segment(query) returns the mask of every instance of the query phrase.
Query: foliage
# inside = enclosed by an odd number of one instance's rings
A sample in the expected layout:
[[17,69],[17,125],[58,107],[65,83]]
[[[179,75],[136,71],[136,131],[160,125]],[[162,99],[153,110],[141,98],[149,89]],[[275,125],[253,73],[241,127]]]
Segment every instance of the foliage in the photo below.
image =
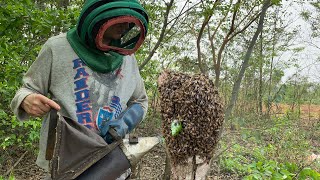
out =
[[296,164],[290,163],[280,164],[274,161],[270,161],[264,162],[258,161],[260,162],[255,162],[249,165],[248,167],[251,174],[244,177],[243,179],[246,180],[251,180],[270,179],[274,180],[287,179],[285,180],[293,179],[297,176],[296,175],[295,173],[299,172],[298,179],[300,180],[304,180],[308,177],[313,178],[311,179],[316,179],[320,177],[320,173],[316,172],[316,171],[309,168],[305,168],[300,172],[298,171],[298,167]]
[[55,7],[48,4],[37,4],[29,0],[24,0],[22,1],[8,1],[3,5],[0,6],[0,34],[0,93],[0,140],[2,149],[9,149],[13,146],[17,146],[32,149],[36,149],[35,146],[39,139],[39,134],[41,123],[39,120],[32,120],[24,122],[19,122],[10,110],[9,104],[14,95],[16,90],[20,87],[23,74],[28,68],[36,57],[39,50],[46,39],[55,34],[66,31],[74,23],[79,12],[76,8],[78,6],[68,9],[56,9]]
[[39,140],[40,129],[41,125],[41,121],[38,119],[31,120],[23,122],[17,120],[15,116],[11,116],[7,114],[2,110],[0,110],[0,121],[1,119],[0,125],[1,123],[0,130],[0,148],[4,150],[14,147],[12,146],[25,148],[31,150],[36,150],[37,148],[37,144]]
[[303,180],[308,178],[309,177],[315,180],[319,178],[320,178],[320,173],[319,173],[314,170],[310,168],[305,168],[300,172],[299,177],[299,179]]
[[309,3],[311,4],[313,8],[309,8],[306,10],[300,13],[300,14],[306,21],[310,23],[312,32],[312,36],[315,37],[319,37],[320,35],[319,28],[319,24],[318,24],[320,17],[320,4],[317,0],[317,2],[313,2]]
[[2,176],[0,176],[0,180],[15,180],[15,178],[13,174],[11,173],[9,177],[7,178],[6,178]]
[[[318,173],[320,165],[309,167],[303,163],[303,159],[311,149],[320,153],[316,148],[311,146],[309,139],[320,137],[314,131],[319,132],[319,125],[308,131],[299,126],[301,115],[299,106],[303,104],[320,104],[320,84],[316,82],[311,82],[303,76],[295,75],[284,82],[285,69],[297,66],[297,55],[305,47],[296,46],[296,37],[299,33],[299,27],[289,28],[290,20],[286,20],[290,13],[285,8],[281,8],[285,1],[277,0],[271,0],[275,6],[270,7],[265,22],[264,29],[254,49],[241,86],[239,100],[233,115],[238,117],[231,120],[236,130],[240,130],[240,136],[234,140],[235,145],[220,157],[220,165],[224,171],[238,174],[245,179],[288,179],[296,177],[303,179],[308,176],[315,179]],[[190,73],[200,73],[195,43],[204,18],[212,16],[201,39],[201,55],[210,76],[213,80],[216,66],[213,60],[217,60],[218,52],[222,46],[224,38],[229,32],[234,9],[238,9],[235,22],[236,28],[233,33],[240,32],[226,45],[221,55],[221,78],[220,93],[224,101],[228,102],[235,79],[241,65],[245,50],[256,27],[255,21],[244,31],[240,31],[260,10],[261,0],[242,1],[238,4],[234,1],[223,1],[214,7],[211,0],[197,4],[187,1],[186,7],[191,10],[179,12],[182,4],[175,2],[169,15],[168,26],[165,30],[165,36],[155,54],[140,73],[144,80],[149,99],[149,105],[148,116],[141,125],[152,124],[156,130],[160,129],[161,122],[160,118],[157,85],[156,79],[164,67]],[[23,75],[36,57],[42,45],[49,37],[66,31],[75,24],[80,11],[79,7],[84,0],[68,1],[67,6],[58,4],[63,1],[46,0],[35,1],[27,0],[7,0],[0,3],[0,148],[9,151],[13,146],[30,150],[37,150],[41,122],[38,118],[23,122],[18,121],[10,109],[10,103],[15,93],[20,86]],[[143,62],[148,56],[160,35],[166,8],[166,1],[155,1],[142,0],[143,5],[149,13],[150,21],[149,31],[144,44],[137,53],[136,57],[139,63]],[[301,12],[301,16],[310,23],[315,37],[319,37],[319,3],[312,3],[315,12]],[[294,108],[286,110],[283,116],[276,116],[264,109],[281,104],[287,104]],[[265,103],[261,110],[270,117],[264,120],[259,112],[259,102]],[[288,60],[282,56],[284,51],[294,58]],[[213,40],[213,52],[209,38],[215,32]],[[226,147],[229,141],[222,145]],[[257,129],[255,132],[249,129]],[[8,179],[14,179],[13,175]]]
[[[303,180],[308,178],[315,179],[320,178],[319,169],[309,168],[309,164],[305,164],[303,161],[310,150],[310,145],[307,137],[308,133],[295,125],[295,121],[284,116],[280,118],[273,118],[273,121],[269,121],[266,125],[262,120],[260,125],[257,120],[241,121],[240,127],[244,129],[240,130],[241,137],[232,138],[234,142],[230,142],[231,137],[226,137],[227,141],[222,141],[222,149],[226,148],[227,144],[235,143],[219,158],[221,169],[226,172],[237,174],[245,180],[260,180],[269,179],[273,180],[284,179],[295,179],[295,178]],[[264,129],[257,131],[251,131],[256,126]],[[315,163],[320,165],[320,161]],[[248,124],[251,128],[247,129]]]

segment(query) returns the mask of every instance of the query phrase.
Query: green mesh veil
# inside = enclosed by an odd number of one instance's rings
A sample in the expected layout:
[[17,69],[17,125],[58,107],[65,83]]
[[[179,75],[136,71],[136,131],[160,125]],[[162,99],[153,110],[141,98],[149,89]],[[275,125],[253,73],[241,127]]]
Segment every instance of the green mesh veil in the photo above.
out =
[[[146,11],[137,0],[87,0],[82,10],[76,27],[68,31],[67,38],[70,44],[73,49],[83,62],[93,70],[102,73],[107,73],[115,70],[122,64],[123,56],[132,54],[142,45],[148,30],[148,16]],[[127,23],[128,27],[125,32],[122,33],[120,38],[112,39],[108,44],[104,43],[104,33],[110,28],[119,23]]]

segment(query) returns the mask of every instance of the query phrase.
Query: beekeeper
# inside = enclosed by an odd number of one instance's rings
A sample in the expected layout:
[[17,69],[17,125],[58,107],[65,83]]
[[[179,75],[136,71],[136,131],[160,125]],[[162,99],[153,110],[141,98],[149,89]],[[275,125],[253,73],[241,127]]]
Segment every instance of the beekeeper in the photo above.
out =
[[109,127],[113,127],[122,138],[135,128],[147,113],[147,97],[143,81],[139,73],[137,62],[134,55],[145,39],[148,28],[148,16],[144,8],[135,0],[119,0],[115,1],[97,0],[86,0],[75,28],[70,29],[67,33],[49,38],[42,48],[37,58],[26,73],[23,79],[23,85],[17,92],[11,103],[11,108],[19,120],[26,120],[31,117],[43,117],[40,140],[40,149],[36,164],[48,171],[49,162],[45,158],[48,130],[48,112],[52,109],[58,110],[61,115],[76,121],[102,136],[109,143],[113,141],[112,137],[108,134]]

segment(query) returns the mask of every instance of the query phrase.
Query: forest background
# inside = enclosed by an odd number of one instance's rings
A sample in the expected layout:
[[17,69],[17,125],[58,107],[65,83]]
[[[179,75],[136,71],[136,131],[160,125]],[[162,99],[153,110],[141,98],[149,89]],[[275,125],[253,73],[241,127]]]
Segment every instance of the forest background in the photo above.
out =
[[[320,165],[320,86],[319,82],[320,58],[319,28],[320,14],[320,1],[304,0],[287,1],[281,0],[228,0],[224,1],[214,0],[142,0],[141,2],[150,14],[149,32],[145,43],[136,55],[141,73],[144,79],[149,99],[149,111],[146,119],[136,132],[143,136],[161,135],[161,120],[159,108],[159,97],[156,80],[161,70],[168,69],[192,74],[203,73],[212,79],[225,105],[225,119],[224,130],[218,147],[212,159],[212,168],[207,178],[219,179],[319,179]],[[6,0],[0,2],[0,179],[41,179],[43,172],[35,167],[34,160],[38,150],[37,146],[41,124],[41,119],[34,119],[20,123],[13,114],[9,107],[10,102],[21,83],[23,75],[35,59],[41,47],[49,37],[65,32],[76,24],[83,0]],[[153,152],[149,160],[143,160],[135,173],[138,179],[159,179],[165,175],[165,167],[163,145]],[[159,164],[153,163],[159,160]]]

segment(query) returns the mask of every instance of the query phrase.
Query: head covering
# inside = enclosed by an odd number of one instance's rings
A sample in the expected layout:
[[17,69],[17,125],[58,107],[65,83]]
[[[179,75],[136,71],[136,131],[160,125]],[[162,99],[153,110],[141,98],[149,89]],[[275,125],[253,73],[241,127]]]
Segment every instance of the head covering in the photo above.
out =
[[[84,63],[93,70],[102,73],[107,73],[113,71],[119,67],[122,63],[124,55],[132,54],[140,47],[144,40],[148,29],[148,16],[145,10],[137,0],[87,0],[82,10],[76,27],[68,31],[67,38],[72,48]],[[105,31],[106,31],[115,24],[128,23],[128,29],[122,32],[121,38],[117,39],[113,39],[107,44],[104,43],[103,38]]]

